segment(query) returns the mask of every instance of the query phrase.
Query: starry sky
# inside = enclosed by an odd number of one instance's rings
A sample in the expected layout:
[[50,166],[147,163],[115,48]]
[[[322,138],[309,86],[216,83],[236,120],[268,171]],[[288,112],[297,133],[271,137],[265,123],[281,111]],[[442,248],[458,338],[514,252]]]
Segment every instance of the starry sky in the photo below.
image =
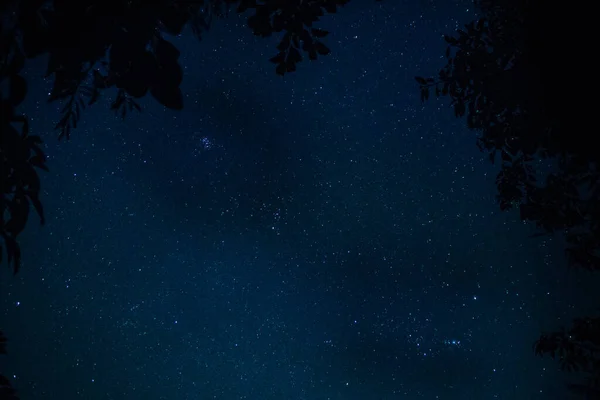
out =
[[560,238],[531,237],[535,228],[519,221],[517,212],[501,213],[494,200],[496,167],[475,146],[475,137],[453,113],[446,98],[421,103],[414,75],[434,75],[444,64],[445,43],[441,36],[476,17],[469,0],[448,2],[442,8],[430,2],[353,1],[336,15],[324,17],[319,26],[332,32],[325,40],[333,54],[299,64],[297,72],[279,77],[268,59],[276,54],[277,38],[256,38],[237,14],[216,23],[200,43],[190,33],[171,39],[182,52],[184,111],[169,111],[149,97],[140,101],[144,111],[120,120],[109,109],[109,98],[87,109],[70,141],[58,141],[53,127],[62,105],[45,102],[52,82],[42,78],[46,59],[35,59],[28,67],[29,95],[23,111],[31,117],[31,130],[43,137],[51,171],[42,175],[47,224],[42,228],[33,217],[21,239],[25,264],[14,279],[5,266],[0,281],[0,323],[9,339],[9,355],[1,361],[23,399],[287,399],[291,400],[438,399],[564,399],[564,376],[553,361],[534,357],[531,346],[541,331],[552,329],[587,311],[583,301],[593,286],[590,276],[567,270]]

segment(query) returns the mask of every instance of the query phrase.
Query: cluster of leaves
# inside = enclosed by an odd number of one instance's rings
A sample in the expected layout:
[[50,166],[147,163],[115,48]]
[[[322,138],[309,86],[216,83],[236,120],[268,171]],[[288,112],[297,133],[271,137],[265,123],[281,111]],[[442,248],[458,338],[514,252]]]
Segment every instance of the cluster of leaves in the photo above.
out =
[[[0,399],[5,400],[19,400],[16,394],[16,390],[12,386],[8,378],[0,373]],[[0,331],[0,355],[6,355],[7,353],[6,347],[7,339],[4,335],[2,331]]]
[[594,318],[587,318],[575,319],[572,326],[569,330],[562,329],[561,331],[544,334],[535,342],[533,347],[536,355],[547,355],[559,361],[562,369],[567,371],[584,372],[584,382],[571,384],[571,389],[578,392],[592,396],[591,398],[600,398],[600,318]]
[[[445,36],[447,63],[435,78],[416,77],[423,101],[428,99],[432,89],[436,96],[449,96],[456,117],[466,117],[467,126],[478,133],[477,144],[482,151],[487,151],[492,162],[500,156],[501,169],[496,178],[499,206],[503,211],[518,205],[522,220],[533,221],[544,235],[562,231],[566,235],[569,266],[600,272],[600,156],[585,123],[577,124],[586,117],[578,106],[570,106],[569,98],[579,98],[576,85],[572,85],[572,77],[578,75],[575,50],[569,50],[570,41],[576,42],[586,36],[577,31],[556,30],[557,21],[564,20],[562,6],[550,3],[536,4],[529,0],[477,0],[482,17],[468,24],[454,36]],[[575,320],[571,333],[559,332],[542,336],[536,344],[536,354],[559,354],[566,370],[576,368],[588,375],[587,384],[570,386],[574,390],[597,391],[600,365],[595,357],[599,342],[589,342],[591,331],[599,341],[598,319]],[[556,160],[557,167],[542,180],[534,165],[539,159]],[[564,50],[559,58],[555,56],[558,47]]]
[[[40,147],[41,139],[37,136],[29,135],[28,121],[25,116],[17,114],[16,107],[23,102],[26,94],[26,81],[18,73],[22,67],[22,59],[9,53],[4,55],[0,62],[0,76],[7,85],[7,94],[0,93],[0,235],[2,239],[0,243],[0,262],[3,262],[5,252],[8,264],[16,275],[21,265],[21,250],[16,238],[24,229],[28,219],[31,205],[37,212],[43,225],[44,221],[43,207],[40,201],[40,181],[36,168],[47,170],[46,158]],[[16,392],[7,377],[0,373],[0,399],[17,400]],[[6,338],[0,330],[0,354],[6,354]],[[4,38],[0,37],[0,42],[5,43]]]
[[[423,101],[428,100],[430,91],[434,88],[436,96],[449,96],[456,117],[465,117],[468,127],[481,133],[476,141],[482,151],[487,151],[493,163],[500,154],[501,170],[496,179],[498,190],[497,198],[501,209],[506,210],[518,205],[522,220],[534,221],[541,230],[550,233],[557,231],[565,232],[569,246],[567,252],[571,265],[600,271],[600,169],[600,154],[589,145],[589,135],[575,133],[568,119],[574,117],[560,108],[562,92],[549,91],[548,87],[564,87],[565,66],[554,59],[552,51],[540,52],[540,48],[547,49],[553,37],[552,33],[545,35],[538,31],[554,27],[540,27],[528,8],[528,2],[505,0],[488,0],[481,3],[485,13],[479,20],[470,22],[464,30],[458,30],[456,36],[444,36],[448,45],[446,53],[447,64],[440,70],[437,78],[416,77]],[[538,158],[557,159],[559,164],[558,171],[548,175],[545,181],[538,181],[533,163]]]
[[[28,136],[26,116],[16,116],[14,111],[26,95],[25,80],[19,75],[27,59],[48,53],[46,76],[55,78],[48,101],[63,101],[61,116],[55,127],[59,132],[59,138],[69,138],[72,130],[76,128],[84,109],[98,101],[104,89],[117,89],[110,108],[123,118],[132,110],[142,111],[136,100],[149,93],[159,102],[169,109],[181,109],[184,103],[180,87],[183,75],[179,62],[180,52],[163,35],[180,35],[187,24],[199,39],[210,26],[213,18],[223,17],[237,4],[237,13],[252,9],[256,12],[248,17],[248,25],[256,35],[265,36],[284,31],[278,54],[271,60],[277,63],[276,72],[281,75],[294,70],[301,59],[300,48],[314,60],[317,54],[329,54],[329,49],[317,39],[326,36],[328,32],[312,27],[325,12],[334,12],[349,0],[292,0],[284,2],[272,0],[258,2],[254,0],[147,0],[107,2],[96,0],[84,0],[73,3],[62,0],[21,0],[2,3],[3,28],[1,32],[0,81],[10,81],[11,93],[2,102],[2,140],[3,218],[6,222],[3,234],[8,256],[17,271],[21,254],[15,239],[26,222],[30,201],[42,216],[38,197],[39,179],[17,157],[25,158],[27,151],[36,153],[28,158],[29,166],[45,168],[37,136]],[[18,136],[12,124],[22,123],[22,133]],[[17,183],[24,186],[16,190]]]
[[[448,45],[446,52],[447,64],[440,70],[438,78],[415,77],[420,86],[422,101],[428,100],[431,88],[435,90],[435,96],[449,96],[456,117],[466,116],[468,128],[482,132],[476,141],[481,150],[488,151],[492,163],[500,153],[503,168],[497,180],[499,188],[499,200],[501,209],[508,209],[523,198],[525,191],[535,185],[535,176],[528,167],[538,149],[532,130],[530,110],[525,107],[525,100],[529,95],[524,86],[512,87],[513,82],[520,81],[524,72],[518,65],[521,52],[518,39],[519,23],[515,22],[510,24],[510,30],[505,29],[503,20],[486,16],[471,22],[465,26],[466,30],[457,30],[457,37],[445,35],[444,38]],[[542,122],[540,129],[545,131],[549,128]]]
[[[21,264],[21,251],[16,238],[24,230],[32,204],[44,224],[43,208],[39,198],[40,182],[36,168],[47,170],[40,137],[29,135],[27,117],[15,112],[28,93],[26,82],[20,74],[27,60],[48,53],[46,76],[55,78],[48,101],[63,101],[61,116],[55,127],[59,132],[59,138],[69,139],[72,129],[76,128],[83,110],[98,101],[104,89],[117,89],[110,108],[123,118],[132,110],[142,111],[136,100],[149,93],[160,103],[169,109],[183,109],[183,99],[180,87],[183,75],[179,60],[180,54],[174,45],[165,38],[165,34],[178,36],[188,24],[198,39],[210,28],[213,19],[226,16],[231,8],[237,5],[237,12],[254,11],[247,21],[254,34],[263,37],[285,31],[278,47],[279,53],[270,60],[277,64],[276,73],[280,75],[296,70],[296,64],[302,60],[300,49],[308,54],[310,60],[316,60],[317,54],[326,55],[331,51],[319,40],[329,33],[313,26],[326,11],[332,13],[350,0],[192,0],[141,0],[108,2],[97,0],[66,1],[62,0],[9,0],[0,4],[0,83],[8,83],[8,93],[0,99],[0,187],[2,194],[0,201],[0,232],[4,246],[0,245],[0,263],[5,251],[9,266],[17,273]],[[16,398],[8,380],[0,375],[0,394],[6,398]]]
[[329,48],[319,41],[314,39],[314,37],[321,38],[326,36],[329,32],[324,30],[313,28],[310,32],[303,28],[300,33],[287,32],[282,41],[278,46],[279,53],[269,60],[277,65],[276,70],[277,74],[283,75],[287,72],[292,72],[296,70],[296,63],[302,60],[301,52],[297,49],[300,47],[300,41],[302,41],[302,49],[308,52],[310,60],[317,60],[317,54],[326,55],[330,53]]
[[336,12],[337,8],[350,0],[292,0],[284,2],[273,0],[258,1],[254,0],[177,0],[104,2],[97,0],[85,0],[74,3],[61,0],[48,1],[34,0],[23,0],[16,3],[13,22],[6,35],[8,47],[17,52],[19,57],[31,58],[49,52],[47,76],[54,76],[54,86],[48,101],[60,100],[65,102],[61,118],[55,127],[61,131],[59,137],[69,137],[71,129],[76,126],[82,109],[98,100],[101,89],[118,88],[117,98],[111,106],[121,115],[139,106],[133,101],[150,93],[158,102],[171,109],[182,109],[183,102],[180,86],[183,75],[178,61],[180,53],[163,35],[180,35],[186,25],[190,25],[195,35],[200,38],[215,17],[224,17],[235,4],[239,13],[252,9],[256,12],[248,17],[248,25],[255,35],[266,37],[278,32],[285,32],[278,47],[279,53],[270,60],[277,64],[276,72],[281,75],[296,70],[296,64],[303,59],[300,50],[306,52],[311,60],[331,52],[319,39],[325,37],[328,32],[312,27],[325,12]]
[[41,139],[37,136],[29,135],[28,121],[25,116],[17,114],[15,109],[24,99],[26,91],[26,81],[16,73],[18,65],[18,59],[13,58],[3,65],[3,72],[7,75],[8,89],[8,95],[0,97],[0,193],[0,235],[3,240],[4,246],[0,245],[0,261],[4,256],[5,249],[8,263],[16,274],[20,266],[21,256],[21,251],[16,238],[24,229],[27,222],[31,204],[37,212],[43,225],[44,221],[43,208],[39,198],[40,192],[40,181],[36,168],[47,170],[46,158],[40,147]]

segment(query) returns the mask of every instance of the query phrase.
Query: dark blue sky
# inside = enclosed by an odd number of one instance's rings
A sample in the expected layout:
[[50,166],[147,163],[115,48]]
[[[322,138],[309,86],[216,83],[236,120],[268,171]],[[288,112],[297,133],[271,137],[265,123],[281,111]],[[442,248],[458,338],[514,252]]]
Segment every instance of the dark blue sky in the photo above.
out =
[[26,74],[31,86],[25,111],[32,119],[31,130],[44,138],[51,171],[42,175],[48,224],[41,229],[33,217],[21,239],[24,256],[23,270],[13,279],[6,269],[1,281],[1,325],[9,338],[9,356],[3,361],[23,399],[287,399],[291,400],[438,399],[565,399],[558,363],[534,357],[530,346],[540,333],[587,311],[579,306],[592,284],[588,276],[567,271],[559,239],[530,238],[534,228],[519,221],[516,212],[501,213],[494,201],[496,169],[475,146],[475,134],[453,115],[446,99],[421,103],[414,75],[434,75],[444,64],[445,41],[440,36],[475,18],[469,1],[436,7],[427,2],[353,1],[336,15],[326,17],[318,26],[332,31],[326,40],[333,53],[314,62],[302,61],[297,72],[279,77],[268,59],[275,54],[278,38],[256,39],[238,15],[217,23],[200,44],[190,33],[173,40],[183,54],[185,110],[170,112],[148,97],[141,102],[144,111],[121,120],[108,109],[108,99],[87,110],[69,142],[58,142],[52,129],[62,105],[44,103],[52,82],[42,80],[45,59],[32,62]]

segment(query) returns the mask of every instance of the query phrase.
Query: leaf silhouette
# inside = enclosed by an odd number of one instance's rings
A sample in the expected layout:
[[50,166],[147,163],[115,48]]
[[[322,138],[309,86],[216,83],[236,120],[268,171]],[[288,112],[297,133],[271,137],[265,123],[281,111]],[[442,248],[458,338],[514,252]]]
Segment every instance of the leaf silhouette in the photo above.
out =
[[15,106],[21,104],[25,98],[27,90],[27,84],[24,78],[16,74],[10,75],[10,82],[9,101]]
[[330,54],[330,49],[321,42],[317,41],[315,41],[314,46],[315,44],[316,51],[321,55],[326,55]]
[[329,31],[324,30],[316,28],[312,28],[311,30],[311,34],[315,37],[319,38],[323,38],[327,36],[329,33]]
[[166,107],[172,109],[179,110],[183,109],[183,99],[181,91],[178,87],[160,86],[152,87],[150,91],[153,97],[160,103]]

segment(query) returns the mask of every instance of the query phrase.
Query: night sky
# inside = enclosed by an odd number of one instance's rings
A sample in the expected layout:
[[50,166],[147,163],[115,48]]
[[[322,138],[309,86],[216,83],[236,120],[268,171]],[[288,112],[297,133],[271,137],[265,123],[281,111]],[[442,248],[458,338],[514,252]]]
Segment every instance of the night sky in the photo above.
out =
[[455,118],[447,99],[422,102],[414,75],[434,75],[445,63],[443,37],[476,17],[468,0],[437,7],[428,2],[354,1],[334,15],[325,17],[318,26],[332,31],[325,41],[333,52],[313,62],[302,61],[296,72],[278,77],[268,59],[276,54],[279,38],[256,38],[239,15],[217,22],[200,43],[190,33],[171,39],[182,52],[184,111],[168,111],[149,96],[141,101],[143,112],[131,114],[123,121],[108,109],[111,93],[85,112],[70,141],[58,141],[54,127],[62,104],[45,103],[52,81],[42,79],[46,59],[34,60],[28,67],[29,95],[22,111],[32,118],[31,131],[44,139],[51,172],[41,172],[47,224],[42,228],[33,215],[21,239],[25,264],[14,279],[4,264],[0,285],[0,325],[9,339],[8,354],[1,363],[23,399],[255,399],[259,400],[470,399],[565,399],[564,378],[555,361],[534,357],[531,346],[542,330],[551,330],[588,310],[580,306],[592,284],[589,276],[567,270],[560,238],[531,237],[535,227],[520,222],[516,212],[501,213],[495,201],[497,169],[475,145],[476,134],[467,130],[464,120]]

